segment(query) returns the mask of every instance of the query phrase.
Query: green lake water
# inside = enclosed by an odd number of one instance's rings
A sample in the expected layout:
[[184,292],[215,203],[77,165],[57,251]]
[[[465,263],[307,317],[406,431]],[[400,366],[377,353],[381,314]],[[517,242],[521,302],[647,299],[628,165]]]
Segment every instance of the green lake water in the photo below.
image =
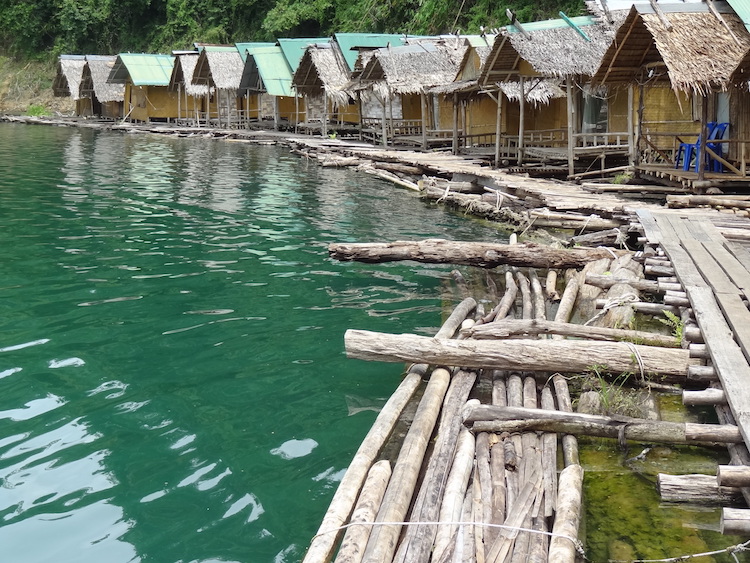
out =
[[0,128],[0,497],[0,562],[22,563],[214,562],[289,562],[300,560],[344,471],[383,403],[397,386],[404,366],[346,360],[342,335],[347,328],[432,334],[441,323],[441,294],[451,268],[410,263],[374,265],[332,262],[326,254],[329,242],[376,241],[433,237],[505,241],[503,232],[423,204],[415,195],[359,172],[321,168],[278,147],[59,128],[2,124]]

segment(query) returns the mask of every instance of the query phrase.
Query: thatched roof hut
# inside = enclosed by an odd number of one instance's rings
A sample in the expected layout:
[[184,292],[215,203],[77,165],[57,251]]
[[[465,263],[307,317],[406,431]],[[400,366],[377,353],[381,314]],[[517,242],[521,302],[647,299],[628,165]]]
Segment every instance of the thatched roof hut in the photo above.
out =
[[495,39],[492,49],[482,69],[479,79],[480,84],[487,85],[515,79],[521,74],[561,78],[593,75],[599,66],[602,57],[611,43],[615,33],[612,27],[600,24],[590,16],[550,20],[523,24],[521,28],[514,26],[506,26]]
[[335,105],[347,105],[350,96],[344,90],[350,80],[350,72],[340,51],[333,43],[309,45],[308,46],[292,79],[292,86],[301,94],[312,97],[320,97],[325,96],[333,101]]
[[459,65],[468,46],[465,41],[445,42],[441,43],[425,42],[393,47],[382,48],[375,51],[357,80],[363,85],[370,85],[378,94],[387,98],[395,94],[422,94],[439,85],[453,82],[456,77]]
[[[523,86],[525,102],[531,103],[534,107],[543,104],[547,104],[553,99],[566,97],[566,92],[557,79],[532,78],[525,81]],[[498,84],[500,89],[510,101],[515,102],[520,101],[521,95],[521,89],[520,82],[506,82]]]
[[71,97],[75,100],[81,99],[80,88],[84,68],[86,60],[84,55],[60,55],[57,64],[55,77],[53,83],[53,88],[54,96],[59,97]]
[[700,12],[699,5],[693,5],[691,12],[648,13],[643,6],[633,7],[618,31],[614,42],[606,52],[599,68],[592,79],[595,84],[621,84],[634,83],[646,78],[667,83],[676,91],[692,92],[704,95],[715,88],[726,90],[730,82],[730,78],[750,46],[750,38],[743,22],[728,6],[722,10],[721,4],[716,4],[717,12],[712,14],[705,5]]
[[116,56],[100,55],[87,55],[81,85],[81,93],[95,97],[100,103],[115,102],[121,102],[124,100],[125,88],[124,84],[114,84],[107,81],[113,67],[117,58]]
[[192,84],[214,87],[220,90],[239,90],[244,67],[244,63],[236,47],[218,47],[214,48],[206,47],[199,54],[192,80]]
[[188,96],[199,97],[205,96],[211,91],[209,86],[205,84],[194,84],[193,79],[198,60],[199,54],[196,50],[196,52],[183,53],[177,54],[172,74],[170,80],[170,89],[177,89],[180,83]]
[[341,53],[350,72],[354,69],[359,53],[364,50],[371,51],[378,48],[382,48],[391,45],[402,45],[405,39],[405,35],[391,34],[353,33],[335,33],[333,39]]

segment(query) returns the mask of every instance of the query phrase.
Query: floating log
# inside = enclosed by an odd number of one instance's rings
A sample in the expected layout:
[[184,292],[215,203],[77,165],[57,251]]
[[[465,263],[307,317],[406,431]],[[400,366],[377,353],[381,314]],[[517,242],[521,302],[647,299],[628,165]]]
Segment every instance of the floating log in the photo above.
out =
[[[340,261],[355,261],[373,263],[408,260],[426,263],[445,263],[492,268],[502,265],[542,268],[579,268],[592,261],[612,256],[608,250],[579,248],[567,249],[554,249],[547,246],[531,243],[510,245],[476,242],[462,242],[439,239],[429,239],[420,241],[397,241],[390,243],[333,243],[329,245],[329,256]],[[627,251],[614,251],[621,255]]]
[[551,212],[545,209],[533,209],[529,213],[532,225],[536,227],[547,227],[565,229],[573,229],[579,231],[601,231],[607,229],[620,228],[621,222],[613,219],[606,219],[593,214],[588,216],[574,215],[570,213],[556,212]]
[[479,405],[468,410],[464,422],[471,427],[474,432],[519,432],[531,430],[550,432],[561,432],[636,441],[666,443],[740,443],[742,439],[738,427],[733,425],[681,423],[622,417],[614,417],[518,407],[500,407],[489,405]]
[[354,509],[355,502],[373,462],[395,426],[403,410],[417,389],[421,384],[424,366],[413,366],[413,367],[379,413],[372,427],[362,442],[339,485],[319,528],[304,558],[302,563],[316,563],[329,560],[340,535],[339,530]]
[[566,322],[570,319],[577,295],[578,295],[580,283],[578,274],[573,274],[568,277],[565,289],[559,303],[557,311],[554,318],[555,322]]
[[604,244],[614,245],[623,239],[623,234],[620,228],[613,228],[611,229],[571,237],[571,243],[576,245],[593,246],[606,245]]
[[[624,255],[613,261],[611,269],[614,278],[628,280],[625,282],[616,284],[609,288],[607,295],[607,302],[612,303],[627,298],[639,299],[640,295],[638,290],[631,285],[630,281],[637,281],[643,278],[643,267],[629,255]],[[623,326],[631,326],[634,315],[634,310],[626,304],[608,308],[605,314],[597,321],[600,326],[616,327]]]
[[[566,380],[561,374],[557,373],[552,376],[552,380],[558,405],[558,409],[562,412],[573,412],[571,400]],[[577,440],[575,436],[571,434],[565,434],[561,440],[563,448],[563,458],[565,466],[576,465],[579,463],[579,457]]]
[[579,464],[568,465],[560,474],[559,481],[559,492],[557,502],[557,511],[552,533],[552,538],[550,542],[548,561],[559,563],[572,563],[576,560],[577,548],[576,544],[580,520],[582,500],[583,469]]
[[717,481],[720,486],[745,487],[750,486],[750,466],[726,465],[719,465],[717,471]]
[[[385,494],[377,518],[377,522],[403,522],[411,502],[423,459],[439,413],[450,379],[450,374],[446,369],[438,368],[432,372],[429,383],[421,400],[411,426],[405,438],[397,460],[394,466],[392,477]],[[401,525],[377,525],[371,534],[365,552],[363,562],[372,563],[392,560],[396,547],[396,543],[401,532]]]
[[547,300],[554,302],[560,300],[560,296],[556,288],[558,275],[556,270],[552,269],[548,271],[545,282],[545,291],[547,295]]
[[711,196],[689,195],[667,195],[666,200],[668,207],[677,208],[704,206],[744,209],[750,209],[750,199],[735,195],[727,196]]
[[349,524],[366,523],[362,525],[352,525],[347,530],[334,563],[360,563],[364,554],[364,550],[372,529],[371,524],[375,519],[392,472],[390,464],[387,460],[382,460],[375,463],[370,470],[361,492]]
[[722,534],[729,535],[735,535],[746,536],[750,535],[750,510],[746,509],[730,508],[723,508],[722,512],[720,528]]
[[687,376],[689,380],[696,381],[715,381],[719,379],[717,374],[713,366],[697,365],[692,365],[688,367]]
[[727,399],[723,390],[719,388],[708,388],[704,390],[684,390],[682,393],[682,401],[684,405],[695,406],[710,406],[720,404],[727,404]]
[[688,366],[697,361],[689,358],[688,350],[648,346],[619,342],[515,339],[491,341],[469,340],[442,340],[410,334],[397,335],[350,329],[345,332],[345,345],[348,357],[362,360],[392,362],[424,362],[436,365],[461,366],[477,368],[527,371],[578,372],[588,371],[592,365],[606,366],[609,371],[617,373],[640,371],[641,365],[645,373],[680,376],[685,376]]
[[[632,307],[636,312],[661,316],[665,310],[679,316],[680,312],[678,307],[658,303],[636,301],[627,303],[627,307]],[[602,309],[609,305],[610,301],[607,299],[597,299],[595,303],[597,309]]]
[[684,503],[708,505],[735,504],[744,501],[741,490],[736,487],[728,487],[719,485],[715,476],[700,474],[674,475],[659,473],[657,479],[657,488],[663,501],[679,503]]
[[591,326],[534,319],[529,320],[513,319],[503,319],[489,324],[477,325],[461,332],[468,337],[479,339],[498,339],[522,335],[535,336],[541,334],[551,334],[577,338],[585,338],[596,340],[637,342],[638,344],[669,347],[679,347],[680,343],[672,336],[643,331],[630,330]]

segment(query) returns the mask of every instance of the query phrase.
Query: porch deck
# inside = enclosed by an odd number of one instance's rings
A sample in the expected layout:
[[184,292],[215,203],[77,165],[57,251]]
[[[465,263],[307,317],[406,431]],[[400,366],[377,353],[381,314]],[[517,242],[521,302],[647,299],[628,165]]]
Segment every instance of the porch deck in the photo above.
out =
[[701,181],[697,172],[678,169],[669,164],[637,164],[636,169],[641,177],[649,178],[659,183],[682,187],[697,193],[704,191],[709,188],[727,188],[731,189],[746,188],[750,185],[750,175],[741,175],[734,172],[724,172],[720,173],[705,171]]

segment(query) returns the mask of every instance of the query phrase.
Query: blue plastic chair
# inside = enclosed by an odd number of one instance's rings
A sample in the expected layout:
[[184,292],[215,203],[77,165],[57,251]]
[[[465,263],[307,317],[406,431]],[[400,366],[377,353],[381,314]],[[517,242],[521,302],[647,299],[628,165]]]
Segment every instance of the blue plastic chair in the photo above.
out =
[[[697,156],[701,142],[701,136],[699,135],[695,143],[681,143],[675,158],[675,168],[680,168],[680,162],[682,159],[682,169],[685,171],[689,171],[694,158],[697,160]],[[709,122],[707,125],[709,139],[716,138],[712,136],[717,126],[717,122]],[[697,161],[696,163],[696,170],[697,168]]]
[[[723,158],[723,143],[712,143],[711,141],[721,140],[729,126],[729,123],[718,123],[710,134],[706,143],[706,148],[710,148],[715,154]],[[723,172],[723,164],[718,160],[709,156],[707,151],[705,155],[706,161],[706,169],[715,172]],[[695,170],[697,173],[699,169],[697,161],[696,164]]]

